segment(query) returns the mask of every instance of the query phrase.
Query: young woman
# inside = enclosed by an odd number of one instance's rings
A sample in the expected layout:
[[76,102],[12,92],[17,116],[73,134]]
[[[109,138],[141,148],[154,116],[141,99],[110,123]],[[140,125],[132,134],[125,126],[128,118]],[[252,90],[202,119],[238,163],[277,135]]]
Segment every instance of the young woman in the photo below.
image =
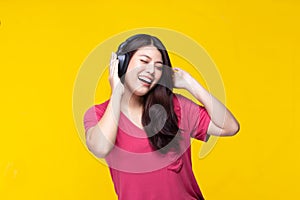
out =
[[[84,124],[86,132],[86,142],[89,149],[95,156],[105,159],[108,164],[117,195],[120,200],[179,200],[204,199],[193,173],[191,160],[190,137],[195,138],[206,142],[209,135],[224,136],[234,136],[239,130],[239,124],[229,110],[206,90],[188,73],[178,67],[173,69],[166,49],[160,40],[153,36],[145,34],[138,34],[129,38],[119,46],[117,54],[113,53],[111,58],[109,79],[112,91],[111,98],[105,102],[91,107],[84,115]],[[191,93],[203,106],[197,104],[183,96],[172,92],[173,87],[184,89]]]

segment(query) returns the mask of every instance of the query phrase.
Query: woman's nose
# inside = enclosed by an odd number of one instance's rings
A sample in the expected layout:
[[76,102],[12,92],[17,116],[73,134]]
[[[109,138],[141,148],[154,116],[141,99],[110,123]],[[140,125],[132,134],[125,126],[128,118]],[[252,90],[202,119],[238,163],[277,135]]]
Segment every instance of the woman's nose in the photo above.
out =
[[155,70],[153,69],[155,69],[154,64],[150,64],[150,62],[146,67],[146,71],[151,74],[153,74]]

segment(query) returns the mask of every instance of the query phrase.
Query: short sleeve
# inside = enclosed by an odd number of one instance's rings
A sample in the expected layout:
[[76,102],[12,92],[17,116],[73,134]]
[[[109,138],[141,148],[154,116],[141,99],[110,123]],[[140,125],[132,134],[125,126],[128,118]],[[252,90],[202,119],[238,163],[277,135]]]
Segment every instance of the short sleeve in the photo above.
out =
[[191,112],[192,114],[194,111],[194,116],[197,116],[193,118],[190,123],[191,133],[191,137],[192,137],[199,140],[206,141],[208,140],[207,132],[210,121],[210,116],[209,116],[207,111],[203,106],[197,105],[195,106],[191,106]]
[[180,105],[181,109],[181,119],[182,127],[188,131],[190,135],[190,137],[203,141],[207,141],[209,137],[207,134],[208,127],[211,119],[206,109],[202,106],[195,103],[189,99],[185,97],[180,95],[176,95],[176,96],[179,100]]
[[96,125],[98,122],[102,117],[107,107],[109,101],[107,101],[101,104],[95,105],[91,107],[85,112],[84,117],[84,123],[85,133],[87,133],[88,129]]

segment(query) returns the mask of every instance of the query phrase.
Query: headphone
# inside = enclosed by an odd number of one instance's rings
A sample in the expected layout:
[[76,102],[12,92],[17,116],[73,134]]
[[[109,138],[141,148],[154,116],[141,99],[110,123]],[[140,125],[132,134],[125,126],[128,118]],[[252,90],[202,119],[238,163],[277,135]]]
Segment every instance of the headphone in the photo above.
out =
[[118,67],[118,75],[122,82],[123,84],[124,82],[124,77],[127,70],[130,58],[130,57],[129,53],[124,53],[126,54],[117,54],[117,59],[119,60]]

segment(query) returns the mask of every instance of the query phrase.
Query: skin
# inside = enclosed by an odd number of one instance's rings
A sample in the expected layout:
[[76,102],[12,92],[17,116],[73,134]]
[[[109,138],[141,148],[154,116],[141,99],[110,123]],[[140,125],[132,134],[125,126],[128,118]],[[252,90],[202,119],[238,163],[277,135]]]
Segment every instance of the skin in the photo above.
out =
[[[141,118],[143,109],[142,105],[142,97],[149,92],[151,88],[155,86],[162,74],[162,57],[159,51],[154,46],[147,46],[141,48],[134,54],[129,63],[125,78],[125,84],[121,84],[118,74],[118,63],[117,56],[114,52],[111,58],[109,82],[110,82],[112,93],[108,106],[103,116],[96,126],[92,127],[87,131],[86,138],[87,145],[90,151],[95,154],[95,156],[102,158],[106,156],[113,149],[116,138],[120,113],[124,113],[135,125],[142,128]],[[188,73],[180,68],[174,68],[174,74],[173,78],[174,88],[184,89],[191,93],[196,99],[204,105],[211,119],[208,129],[207,134],[219,136],[234,136],[239,130],[239,124],[230,111],[218,100],[211,94]],[[140,80],[139,77],[145,77],[152,80],[151,84],[147,84]]]
[[[152,46],[147,46],[141,48],[134,54],[129,63],[127,71],[125,76],[124,91],[121,103],[121,110],[137,127],[143,128],[141,121],[142,113],[143,109],[142,104],[141,97],[148,93],[157,83],[161,77],[162,73],[162,69],[163,63],[161,54],[156,47]],[[150,85],[140,80],[139,77],[148,79],[153,81]]]

